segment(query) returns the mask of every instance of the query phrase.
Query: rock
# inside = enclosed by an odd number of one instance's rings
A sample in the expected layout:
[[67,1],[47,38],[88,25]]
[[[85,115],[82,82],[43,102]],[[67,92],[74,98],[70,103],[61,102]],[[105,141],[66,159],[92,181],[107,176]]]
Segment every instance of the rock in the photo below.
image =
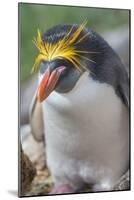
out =
[[105,39],[111,46],[116,52],[119,56],[126,67],[126,68],[129,73],[129,28],[127,27],[123,27],[121,28],[114,30],[116,31],[109,32],[102,34]]
[[34,139],[32,134],[31,133],[31,129],[29,124],[21,126],[20,132],[21,136],[21,140],[23,149],[24,151],[28,156],[34,165],[35,165],[36,169],[38,168],[42,168],[42,169],[46,167],[46,163],[45,148],[44,141],[40,142],[35,141],[35,139]]
[[36,90],[38,83],[38,79],[37,74],[34,75],[29,78],[29,79],[22,82],[21,81],[20,88],[20,103],[21,101],[20,110],[20,124],[23,125],[29,123],[29,109],[31,102],[32,99]]
[[34,166],[26,154],[25,155],[22,149],[22,147],[19,148],[21,148],[20,151],[20,181],[19,179],[20,183],[19,194],[21,196],[25,196],[25,195],[31,188],[31,184],[36,174],[36,170]]
[[28,190],[24,190],[27,192],[23,192],[23,196],[29,196],[34,195],[32,196],[43,195],[48,194],[50,191],[53,183],[52,178],[50,174],[46,164],[46,160],[45,147],[44,142],[38,142],[34,139],[32,134],[31,133],[31,129],[29,124],[25,125],[23,125],[20,130],[22,146],[24,151],[28,156],[36,169],[36,175],[33,181],[32,182],[31,187],[28,188]]
[[[117,182],[115,185],[110,191],[123,191],[130,190],[130,183],[129,170],[123,175],[122,176]],[[87,184],[87,185],[84,186],[80,192],[87,192],[85,193],[90,192],[88,193],[92,192],[92,185]]]
[[129,169],[120,179],[114,187],[113,190],[117,190],[115,191],[122,190],[130,190],[130,182]]
[[32,184],[31,189],[26,195],[27,196],[32,196],[30,195],[34,196],[41,195],[45,195],[49,193],[50,192],[53,185],[53,181],[51,176],[42,175],[42,177],[40,177],[37,175]]

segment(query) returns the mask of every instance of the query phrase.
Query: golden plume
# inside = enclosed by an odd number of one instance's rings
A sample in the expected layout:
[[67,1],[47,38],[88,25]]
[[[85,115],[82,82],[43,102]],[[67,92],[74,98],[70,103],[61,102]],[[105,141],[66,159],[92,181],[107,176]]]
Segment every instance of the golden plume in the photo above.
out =
[[72,26],[68,33],[61,39],[56,43],[54,44],[46,42],[43,41],[39,30],[37,32],[37,38],[35,38],[34,37],[33,42],[38,49],[39,50],[39,54],[36,58],[32,70],[33,73],[43,59],[44,60],[50,61],[58,58],[59,59],[65,59],[69,61],[80,71],[85,68],[82,64],[80,60],[83,58],[90,60],[91,62],[95,62],[84,56],[80,54],[92,53],[96,53],[94,52],[90,52],[77,50],[75,45],[83,41],[90,33],[88,31],[84,36],[80,37],[79,37],[81,33],[85,27],[87,23],[87,20],[85,20],[72,34],[72,31],[74,27]]

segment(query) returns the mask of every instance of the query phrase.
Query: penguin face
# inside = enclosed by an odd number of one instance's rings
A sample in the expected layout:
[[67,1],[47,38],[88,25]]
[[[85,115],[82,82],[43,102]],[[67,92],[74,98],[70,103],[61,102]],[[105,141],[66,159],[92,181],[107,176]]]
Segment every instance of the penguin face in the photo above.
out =
[[41,102],[48,97],[50,93],[54,90],[57,92],[62,93],[66,93],[73,89],[73,88],[77,82],[80,77],[82,73],[68,62],[64,60],[57,59],[55,60],[50,62],[46,61],[41,62],[39,72],[39,79],[40,77],[38,92],[37,96],[39,101]]
[[[40,102],[46,99],[53,90],[56,90],[57,92],[64,93],[68,92],[73,89],[73,88],[82,74],[86,71],[90,72],[91,77],[98,80],[102,82],[107,82],[107,74],[109,74],[108,70],[103,63],[106,59],[106,58],[110,60],[109,53],[113,54],[112,50],[109,50],[110,48],[102,38],[94,32],[91,31],[85,27],[86,21],[80,25],[72,24],[74,25],[58,25],[50,29],[41,35],[39,31],[38,32],[37,38],[34,38],[33,42],[38,49],[39,53],[35,60],[34,67],[33,65],[32,72],[40,65],[39,71],[40,77],[40,82],[39,87],[37,93],[37,97]],[[112,78],[110,82],[113,82]]]
[[34,43],[39,50],[39,54],[36,59],[33,69],[35,69],[38,64],[39,66],[40,82],[37,93],[37,99],[41,102],[46,99],[53,90],[54,90],[60,93],[64,93],[68,92],[73,89],[78,80],[83,73],[86,69],[85,61],[87,57],[87,53],[86,49],[82,49],[83,47],[82,42],[85,41],[89,33],[88,31],[85,31],[85,24],[84,22],[81,26],[75,25],[60,25],[55,27],[51,29],[46,32],[41,36],[39,31],[38,34],[37,39],[34,39]]
[[37,99],[41,102],[46,99],[53,90],[54,90],[60,93],[65,93],[71,91],[84,71],[88,71],[91,78],[102,83],[106,83],[111,85],[114,87],[115,91],[125,104],[128,105],[128,95],[129,91],[127,86],[129,81],[128,76],[124,67],[119,57],[108,44],[100,35],[95,32],[90,30],[85,27],[86,23],[87,22],[83,22],[80,26],[75,24],[71,25],[58,25],[50,29],[41,35],[39,31],[36,39],[35,37],[33,41],[39,52],[32,69],[32,73],[39,66],[40,81],[39,86],[37,92]]

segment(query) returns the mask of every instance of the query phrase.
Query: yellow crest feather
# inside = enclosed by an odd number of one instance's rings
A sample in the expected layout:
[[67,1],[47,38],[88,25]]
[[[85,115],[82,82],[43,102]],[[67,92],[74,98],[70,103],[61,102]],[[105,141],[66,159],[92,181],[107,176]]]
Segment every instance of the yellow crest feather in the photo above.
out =
[[[35,71],[35,70],[42,60],[45,60],[50,61],[58,58],[61,59],[65,59],[71,62],[78,70],[82,71],[82,69],[86,68],[81,64],[80,59],[81,57],[88,59],[88,58],[80,54],[83,53],[89,53],[85,51],[80,51],[75,48],[75,45],[79,43],[89,35],[89,32],[87,33],[83,36],[81,38],[79,37],[80,35],[87,23],[86,19],[74,32],[75,33],[71,34],[73,29],[73,25],[72,27],[68,33],[62,38],[64,39],[59,40],[56,44],[52,44],[47,42],[43,42],[41,36],[39,29],[37,32],[37,38],[35,38],[34,37],[33,42],[38,49],[39,51],[39,55],[36,57],[35,62],[32,69],[32,72]],[[93,61],[89,59],[90,61],[95,62]],[[92,51],[91,53],[93,53]]]

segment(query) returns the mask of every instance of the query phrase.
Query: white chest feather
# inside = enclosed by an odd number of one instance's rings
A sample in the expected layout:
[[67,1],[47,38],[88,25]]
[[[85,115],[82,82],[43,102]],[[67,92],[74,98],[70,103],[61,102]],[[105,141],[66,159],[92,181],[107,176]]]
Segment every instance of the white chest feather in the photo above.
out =
[[74,88],[71,92],[65,94],[61,94],[54,92],[51,94],[43,104],[44,108],[45,134],[47,149],[47,158],[49,167],[56,181],[60,179],[60,181],[67,181],[66,178],[74,184],[74,178],[78,182],[79,179],[85,182],[93,182],[98,183],[102,181],[110,184],[121,175],[127,166],[128,158],[128,112],[126,108],[122,103],[115,93],[114,89],[108,84],[98,82],[89,77],[86,72],[79,80]]

